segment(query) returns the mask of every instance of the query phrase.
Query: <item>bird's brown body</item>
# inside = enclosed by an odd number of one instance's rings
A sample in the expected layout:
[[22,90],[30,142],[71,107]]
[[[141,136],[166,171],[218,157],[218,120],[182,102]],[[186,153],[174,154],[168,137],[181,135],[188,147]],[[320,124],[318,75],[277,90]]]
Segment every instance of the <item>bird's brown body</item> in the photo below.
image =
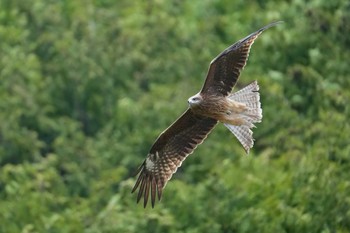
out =
[[231,92],[239,77],[241,71],[246,64],[251,46],[257,37],[265,30],[277,24],[279,22],[268,25],[242,39],[230,46],[221,53],[211,62],[205,82],[200,92],[188,99],[189,107],[175,122],[159,135],[149,152],[146,158],[138,170],[139,174],[135,185],[132,192],[136,191],[138,187],[137,203],[143,196],[144,202],[144,208],[147,204],[150,193],[152,206],[154,206],[156,197],[160,200],[164,188],[167,182],[181,165],[188,155],[192,153],[198,145],[202,143],[218,122],[223,123],[237,138],[247,152],[252,148],[254,143],[251,129],[255,123],[261,122],[262,116],[262,111],[260,103],[259,88],[256,80],[242,89],[234,93]]
[[[223,123],[227,123],[233,125],[241,125],[245,122],[242,117],[244,112],[248,110],[246,104],[238,102],[227,97],[219,96],[204,96],[199,102],[195,104],[191,104],[190,99],[189,102],[190,107],[194,114],[212,118],[217,120]],[[195,96],[200,95],[199,93]]]

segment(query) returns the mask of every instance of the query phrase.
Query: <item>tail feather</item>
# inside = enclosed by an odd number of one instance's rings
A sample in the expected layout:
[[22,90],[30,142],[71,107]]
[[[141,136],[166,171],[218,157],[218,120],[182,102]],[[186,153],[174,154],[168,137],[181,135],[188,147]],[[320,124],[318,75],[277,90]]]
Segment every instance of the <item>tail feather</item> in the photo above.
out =
[[242,125],[232,125],[227,123],[223,123],[237,138],[244,148],[248,154],[251,147],[252,148],[254,144],[253,133],[251,128],[255,127],[254,123],[259,123],[262,119],[262,111],[261,107],[259,91],[259,87],[256,80],[250,84],[242,89],[230,95],[229,98],[233,100],[238,102],[243,103],[247,106],[247,110],[242,113],[242,117],[246,123]]
[[253,147],[254,143],[253,134],[252,130],[250,130],[249,126],[245,125],[235,126],[237,125],[232,125],[225,123],[223,124],[232,132],[242,145],[246,152],[249,153],[249,150]]
[[245,118],[248,122],[253,123],[257,123],[261,122],[262,118],[262,112],[260,100],[259,87],[256,80],[250,84],[242,89],[230,95],[229,98],[238,102],[246,104],[248,108],[248,110],[244,112]]

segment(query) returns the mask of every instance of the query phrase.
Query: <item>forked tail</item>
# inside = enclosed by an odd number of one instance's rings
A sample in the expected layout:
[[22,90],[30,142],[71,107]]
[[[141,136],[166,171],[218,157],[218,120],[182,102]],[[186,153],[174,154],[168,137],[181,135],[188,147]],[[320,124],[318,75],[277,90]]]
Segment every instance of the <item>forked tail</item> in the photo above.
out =
[[235,101],[246,104],[247,110],[242,113],[242,117],[246,123],[242,125],[233,125],[225,123],[224,124],[237,138],[244,148],[248,154],[251,147],[252,148],[254,143],[253,134],[251,128],[255,127],[254,123],[259,123],[262,119],[262,111],[261,107],[259,91],[259,87],[256,80],[250,84],[242,89],[230,95],[229,98]]

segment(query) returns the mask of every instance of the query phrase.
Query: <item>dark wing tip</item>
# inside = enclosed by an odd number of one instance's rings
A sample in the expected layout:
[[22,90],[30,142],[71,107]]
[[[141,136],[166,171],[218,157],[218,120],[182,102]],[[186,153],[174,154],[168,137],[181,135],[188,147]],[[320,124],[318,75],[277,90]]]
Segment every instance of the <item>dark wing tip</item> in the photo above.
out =
[[162,187],[161,183],[157,181],[156,177],[145,169],[145,165],[144,164],[139,168],[140,173],[134,186],[131,192],[132,193],[134,193],[139,187],[139,190],[137,196],[137,204],[142,199],[142,195],[144,200],[143,203],[144,208],[146,208],[148,202],[149,196],[149,194],[151,194],[151,198],[150,196],[152,208],[155,206],[156,194],[158,194],[158,200],[161,201]]
[[271,27],[275,26],[279,24],[284,23],[284,21],[277,21],[273,22],[263,27],[256,32],[261,32]]
[[279,24],[284,23],[284,21],[277,21],[269,24],[250,34],[244,38],[238,41],[227,48],[212,60],[210,64],[212,64],[216,61],[221,57],[230,52],[233,50],[237,49],[240,45],[244,44],[248,41],[250,40],[250,43],[254,42],[255,39],[264,31],[270,28]]

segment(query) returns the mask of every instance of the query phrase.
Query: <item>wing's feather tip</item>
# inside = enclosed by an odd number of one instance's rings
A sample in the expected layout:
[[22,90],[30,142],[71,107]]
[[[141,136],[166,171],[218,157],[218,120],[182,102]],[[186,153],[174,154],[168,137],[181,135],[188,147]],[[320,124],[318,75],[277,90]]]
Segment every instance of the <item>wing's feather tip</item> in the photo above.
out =
[[141,186],[140,186],[137,198],[137,203],[139,202],[142,197],[143,194],[145,190],[145,183],[147,182],[146,179],[145,174],[142,174],[142,179]]
[[[142,184],[143,177],[143,173],[145,162],[140,165],[142,166],[139,166],[135,175],[136,175],[140,174],[139,175],[135,184],[131,191],[131,193],[134,193],[140,185],[141,182]],[[139,193],[138,196],[140,195]],[[141,190],[141,187],[140,188]],[[138,201],[137,202],[138,204]]]
[[139,177],[138,177],[136,182],[131,192],[132,193],[134,193],[136,191],[140,184],[140,182],[142,179],[141,180],[141,175],[140,173]]
[[280,20],[281,21],[276,21],[269,24],[260,29],[259,31],[263,31],[271,27],[275,26],[279,24],[284,23],[284,21]]
[[166,182],[163,181],[161,177],[157,177],[153,175],[148,173],[144,168],[139,175],[139,176],[131,192],[134,193],[138,189],[136,201],[137,205],[143,198],[143,207],[146,208],[148,203],[149,195],[150,197],[151,207],[154,208],[156,203],[156,199],[161,200],[162,195],[162,191],[165,186]]
[[144,208],[146,208],[148,201],[149,192],[150,184],[150,178],[148,175],[146,178],[146,182],[145,186],[146,185],[144,189],[144,195],[143,193],[144,197]]
[[160,201],[162,196],[162,189],[158,187],[158,201]]
[[152,177],[151,182],[151,200],[152,208],[154,208],[155,202],[156,188],[156,184],[155,179],[156,178]]
[[[138,194],[138,196],[136,202],[138,204],[141,198],[140,194]],[[141,192],[139,189],[139,193]],[[139,197],[140,195],[140,199]]]

